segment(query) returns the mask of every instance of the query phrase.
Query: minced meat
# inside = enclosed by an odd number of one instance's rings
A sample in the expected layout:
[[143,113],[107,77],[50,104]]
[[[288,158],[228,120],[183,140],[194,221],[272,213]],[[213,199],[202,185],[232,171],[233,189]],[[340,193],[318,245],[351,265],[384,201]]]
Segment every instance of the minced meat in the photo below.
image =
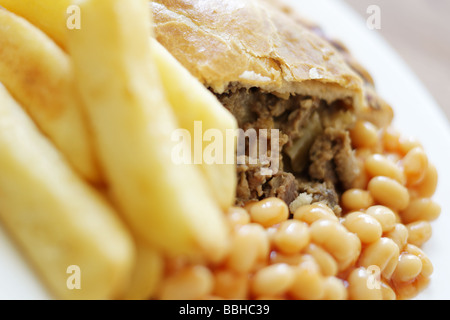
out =
[[352,123],[349,108],[345,103],[337,103],[329,105],[319,99],[307,96],[292,96],[287,99],[255,89],[235,89],[217,96],[221,103],[236,117],[239,127],[244,130],[253,129],[279,129],[280,165],[279,171],[270,176],[261,174],[261,169],[268,164],[238,164],[237,205],[242,205],[249,201],[259,200],[269,197],[277,197],[289,204],[300,194],[305,192],[312,195],[313,202],[323,202],[329,205],[338,215],[341,210],[339,206],[339,190],[344,190],[350,187],[358,172],[358,168],[351,145],[348,129]]

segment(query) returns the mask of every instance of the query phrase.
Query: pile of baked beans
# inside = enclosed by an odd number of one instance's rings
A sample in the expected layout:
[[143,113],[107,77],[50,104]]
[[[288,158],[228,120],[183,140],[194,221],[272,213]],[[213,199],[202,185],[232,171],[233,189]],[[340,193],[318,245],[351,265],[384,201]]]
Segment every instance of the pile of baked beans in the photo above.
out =
[[229,252],[224,260],[218,264],[206,263],[194,264],[178,259],[168,261],[164,278],[155,298],[160,299],[315,299],[383,299],[388,300],[412,298],[425,288],[433,271],[433,266],[421,247],[431,236],[432,231],[430,223],[440,215],[440,206],[431,199],[437,187],[437,170],[429,161],[421,145],[415,139],[404,137],[390,127],[380,129],[369,122],[359,120],[351,132],[351,136],[360,168],[360,174],[352,189],[345,191],[341,197],[342,217],[337,217],[331,209],[322,203],[314,203],[300,206],[294,210],[277,198],[270,198],[247,205],[243,208],[234,207],[226,214],[232,235]]

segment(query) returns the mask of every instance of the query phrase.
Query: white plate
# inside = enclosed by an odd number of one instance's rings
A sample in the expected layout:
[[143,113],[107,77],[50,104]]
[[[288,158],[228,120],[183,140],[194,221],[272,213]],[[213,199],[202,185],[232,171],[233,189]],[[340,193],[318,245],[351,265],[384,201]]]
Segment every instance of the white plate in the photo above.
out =
[[[450,299],[450,291],[448,287],[450,283],[450,259],[447,245],[450,241],[450,218],[448,214],[450,207],[450,197],[445,195],[450,189],[450,181],[444,178],[450,178],[450,168],[448,164],[450,157],[450,128],[445,116],[434,100],[416,77],[399,57],[375,31],[369,30],[366,26],[366,22],[341,1],[337,0],[291,0],[292,5],[297,8],[305,16],[319,23],[329,36],[342,40],[348,47],[359,61],[369,70],[376,81],[379,93],[392,104],[395,112],[395,123],[397,128],[404,133],[414,135],[422,141],[431,160],[437,167],[440,177],[438,189],[435,198],[442,206],[442,215],[433,225],[433,236],[424,248],[434,265],[434,272],[430,286],[416,298],[419,299]],[[50,299],[48,293],[0,226],[0,299]]]

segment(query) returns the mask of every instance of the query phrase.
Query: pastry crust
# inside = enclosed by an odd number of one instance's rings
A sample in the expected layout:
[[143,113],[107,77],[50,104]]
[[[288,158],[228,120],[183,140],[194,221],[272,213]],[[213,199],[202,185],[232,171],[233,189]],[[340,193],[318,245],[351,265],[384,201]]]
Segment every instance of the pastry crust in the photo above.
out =
[[294,94],[318,97],[330,103],[337,100],[352,100],[350,104],[357,110],[365,106],[364,79],[348,65],[345,57],[329,42],[313,32],[280,9],[258,0],[229,0],[225,1],[213,0],[204,1],[188,0],[156,0],[151,5],[153,12],[156,38],[195,76],[206,86],[219,95],[235,87],[244,88],[257,87],[267,92],[283,97],[287,97]]
[[270,10],[278,10],[288,16],[298,24],[309,30],[327,42],[337,50],[342,56],[349,67],[364,80],[364,107],[355,110],[359,117],[375,124],[380,127],[386,127],[392,122],[394,115],[392,108],[377,92],[375,82],[368,70],[363,66],[359,62],[351,53],[345,45],[339,40],[330,38],[317,23],[303,16],[283,0],[258,0],[266,6],[270,7]]

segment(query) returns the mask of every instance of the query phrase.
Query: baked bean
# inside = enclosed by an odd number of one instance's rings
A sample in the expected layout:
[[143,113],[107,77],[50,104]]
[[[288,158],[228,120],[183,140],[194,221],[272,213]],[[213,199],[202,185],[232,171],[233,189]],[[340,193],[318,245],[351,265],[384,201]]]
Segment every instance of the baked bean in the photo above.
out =
[[[399,249],[395,242],[388,238],[383,237],[377,241],[369,245],[363,249],[359,261],[359,265],[367,268],[374,265],[379,267],[382,273],[387,267],[389,272],[395,269],[395,265],[397,262],[399,254]],[[394,264],[394,266],[391,265]]]
[[258,260],[252,269],[252,272],[255,272],[267,266],[268,264],[268,260],[266,256],[266,259],[262,260]]
[[276,198],[267,198],[255,204],[251,205],[249,210],[251,221],[258,223],[265,227],[269,227],[279,223],[286,220],[289,216],[289,209],[287,205],[283,200]]
[[264,300],[269,301],[274,300],[272,301],[279,300],[284,300],[286,299],[282,296],[259,296],[254,299],[256,300]]
[[250,226],[250,228],[253,228],[255,236],[256,236],[258,240],[257,243],[260,244],[256,247],[257,253],[257,258],[260,260],[267,260],[267,256],[268,257],[270,252],[271,246],[269,239],[268,234],[264,228],[257,224],[256,224],[251,223],[245,226]]
[[389,260],[387,264],[382,271],[382,275],[384,279],[389,280],[390,280],[392,276],[395,271],[396,267],[397,267],[399,254],[396,252],[393,257]]
[[210,270],[206,267],[197,265],[185,268],[185,269],[166,278],[163,282],[160,290],[159,299],[164,300],[189,300],[198,299],[211,293],[213,286],[213,276]]
[[302,254],[298,253],[299,254],[289,254],[289,255],[281,253],[277,251],[273,251],[270,253],[269,262],[271,264],[281,264],[279,263],[287,264],[292,266],[296,266],[300,264],[303,261]]
[[347,298],[347,290],[342,280],[337,278],[333,276],[330,276],[325,278],[324,283],[324,294],[323,299],[326,300],[346,300]]
[[252,269],[259,258],[267,256],[269,251],[270,244],[264,228],[257,224],[248,224],[237,228],[235,235],[233,236],[229,255],[226,263],[229,268],[237,272],[244,273],[249,271]]
[[339,221],[335,214],[329,207],[324,204],[320,203],[315,203],[313,204],[299,207],[294,213],[293,218],[307,223],[311,224],[316,221],[322,219],[326,219],[338,222]]
[[401,159],[403,157],[397,153],[385,153],[384,151],[383,156],[385,157],[390,161],[394,163],[398,163]]
[[275,296],[283,293],[289,288],[290,288],[294,281],[294,268],[286,264],[274,264],[261,269],[256,272],[251,282],[251,291],[255,296],[266,295],[271,296]]
[[412,254],[420,258],[422,262],[422,268],[421,275],[424,277],[430,277],[433,272],[434,269],[432,264],[430,260],[426,254],[419,248],[416,246],[411,244],[407,244],[405,247],[404,251],[408,253]]
[[279,225],[277,225],[267,228],[266,229],[266,233],[270,243],[273,244],[275,236],[278,230]]
[[381,288],[382,296],[383,300],[396,300],[396,294],[393,288],[388,284],[383,281],[381,281]]
[[401,300],[411,299],[415,297],[418,293],[428,286],[430,279],[426,277],[420,275],[412,281],[404,283],[393,282],[394,285],[396,290],[398,299]]
[[429,222],[425,221],[416,221],[418,222],[414,222],[407,225],[406,226],[408,230],[408,241],[409,243],[419,247],[421,246],[431,238],[432,232],[432,228]]
[[355,124],[354,128],[350,132],[350,136],[352,141],[352,145],[356,148],[371,148],[376,146],[378,141],[378,128],[371,123],[366,121],[358,120]]
[[234,272],[230,270],[216,270],[214,273],[214,283],[213,294],[221,297],[227,299],[240,300],[248,298],[249,287],[248,274],[243,273],[239,274]]
[[373,198],[369,192],[365,190],[359,189],[349,189],[342,194],[341,200],[342,206],[346,209],[350,211],[356,211],[362,209],[366,209],[374,204]]
[[421,273],[422,269],[422,262],[419,257],[412,254],[404,253],[400,255],[397,267],[393,275],[392,280],[399,282],[409,282],[415,278]]
[[405,155],[411,150],[417,147],[422,147],[422,145],[418,140],[417,138],[410,136],[401,136],[399,139],[399,152],[404,155]]
[[388,232],[394,229],[397,219],[395,214],[392,210],[385,206],[377,205],[378,206],[373,206],[369,208],[366,210],[366,214],[371,216],[377,220],[380,224],[382,228],[383,233]]
[[351,185],[352,188],[359,189],[366,189],[369,181],[369,177],[365,169],[365,164],[364,160],[357,157],[356,162],[359,172],[359,174],[354,180]]
[[186,257],[182,256],[177,256],[166,259],[166,260],[164,264],[164,268],[167,272],[168,274],[172,274],[180,271],[189,266],[189,261]]
[[402,220],[399,213],[398,212],[394,212],[396,224],[397,223],[399,224],[402,223]]
[[441,211],[441,207],[436,202],[429,198],[419,198],[411,201],[407,208],[400,212],[400,216],[403,222],[407,224],[413,222],[420,220],[433,221],[437,219],[440,215]]
[[368,272],[365,268],[361,267],[353,270],[350,274],[347,279],[348,285],[348,296],[350,300],[382,300],[383,297],[382,294],[381,286],[378,279],[374,279],[374,273]]
[[362,160],[363,164],[365,163],[366,159],[372,155],[374,151],[369,148],[357,148],[355,151],[355,157],[360,160]]
[[354,233],[358,236],[362,243],[366,243],[365,244],[374,242],[381,238],[382,232],[382,227],[378,220],[374,217],[370,215],[359,212],[354,212],[345,216],[343,224],[349,231]]
[[375,201],[382,205],[384,205],[394,209],[395,210],[401,210],[405,209],[409,205],[410,197],[407,189],[397,181],[387,177],[379,176],[371,179],[368,185],[368,189],[372,195]]
[[318,300],[323,298],[325,291],[324,278],[321,274],[318,266],[313,257],[307,255],[303,255],[303,260],[294,270],[295,274],[293,284],[289,290],[289,294],[295,299],[306,300]]
[[248,212],[250,212],[251,208],[259,202],[260,201],[252,200],[247,202],[246,202],[244,206],[242,207]]
[[426,154],[423,149],[419,147],[415,147],[409,151],[401,161],[407,181],[407,186],[413,186],[421,182],[425,175],[426,171],[428,167],[428,158]]
[[391,125],[392,121],[394,117],[394,111],[392,107],[387,103],[382,102],[378,104],[376,108],[369,106],[363,106],[358,112],[358,119],[364,119],[371,122],[379,128],[385,128]]
[[286,254],[292,254],[297,253],[304,249],[308,244],[310,240],[310,236],[309,227],[306,223],[296,220],[288,220],[283,222],[282,222],[273,236],[274,247],[279,251]]
[[335,276],[338,271],[338,266],[336,260],[326,251],[320,247],[312,243],[307,246],[305,253],[310,255],[314,258],[320,269],[321,273],[325,276]]
[[401,184],[404,185],[406,181],[406,178],[401,167],[384,156],[379,154],[374,154],[366,159],[365,166],[368,173],[371,177],[382,176],[388,177],[395,180]]
[[410,200],[411,201],[415,199],[420,198],[420,196],[418,192],[412,187],[411,186],[407,186],[408,190],[407,188],[409,194]]
[[325,219],[315,221],[310,227],[311,237],[312,242],[320,246],[330,253],[338,262],[339,272],[345,269],[350,265],[355,262],[359,255],[361,248],[361,243],[358,237],[354,234],[350,232],[338,222]]
[[230,208],[227,214],[227,218],[230,225],[230,226],[234,227],[240,225],[244,225],[250,223],[250,217],[248,213],[244,208],[237,207],[234,207]]
[[424,198],[428,198],[433,196],[436,190],[438,182],[438,173],[436,167],[430,163],[429,164],[426,170],[423,178],[421,182],[414,186],[415,189],[420,196]]
[[382,139],[383,145],[385,150],[392,152],[395,152],[399,150],[399,146],[400,134],[398,131],[391,127],[389,127],[384,130],[383,129]]
[[201,300],[210,301],[208,300],[213,301],[215,301],[226,300],[222,297],[221,297],[214,295],[208,295],[203,297],[202,296]]
[[407,243],[408,239],[408,230],[406,226],[400,223],[396,223],[394,229],[393,229],[385,234],[384,236],[391,239],[396,243],[399,248],[400,252],[404,248]]

